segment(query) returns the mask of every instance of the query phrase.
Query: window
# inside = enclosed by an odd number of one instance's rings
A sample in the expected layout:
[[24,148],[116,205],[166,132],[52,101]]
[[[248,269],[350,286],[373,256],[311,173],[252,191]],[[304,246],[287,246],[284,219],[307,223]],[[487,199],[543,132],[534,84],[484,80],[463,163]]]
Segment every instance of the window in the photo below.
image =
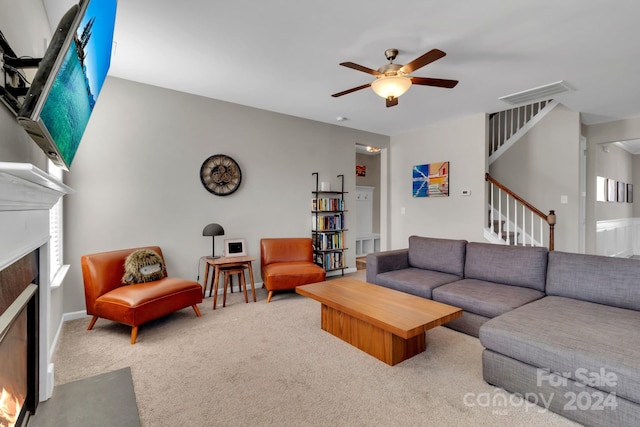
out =
[[[50,209],[49,216],[50,233],[49,252],[49,256],[50,262],[49,267],[51,288],[59,287],[69,267],[63,264],[63,197],[61,197],[55,205]],[[62,182],[62,169],[49,162],[48,169],[48,174]]]

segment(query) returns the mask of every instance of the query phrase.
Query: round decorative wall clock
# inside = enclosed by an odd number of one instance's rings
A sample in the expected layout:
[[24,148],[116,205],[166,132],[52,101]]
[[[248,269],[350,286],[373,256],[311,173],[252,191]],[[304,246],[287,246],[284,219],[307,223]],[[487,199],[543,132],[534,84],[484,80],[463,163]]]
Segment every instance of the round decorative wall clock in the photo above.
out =
[[202,165],[200,172],[200,178],[205,189],[215,195],[224,196],[231,194],[237,190],[241,182],[242,178],[241,170],[237,162],[232,158],[226,155],[221,154],[217,154],[206,159]]

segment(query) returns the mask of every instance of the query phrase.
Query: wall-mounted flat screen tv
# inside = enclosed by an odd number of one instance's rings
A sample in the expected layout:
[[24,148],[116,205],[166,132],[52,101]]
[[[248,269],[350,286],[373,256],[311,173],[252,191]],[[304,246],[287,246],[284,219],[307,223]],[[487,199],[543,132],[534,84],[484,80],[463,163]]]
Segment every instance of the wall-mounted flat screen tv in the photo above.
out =
[[68,171],[77,150],[110,66],[117,0],[82,0],[79,4],[72,7],[61,20],[42,60],[39,65],[35,76],[18,114],[18,121],[54,164]]

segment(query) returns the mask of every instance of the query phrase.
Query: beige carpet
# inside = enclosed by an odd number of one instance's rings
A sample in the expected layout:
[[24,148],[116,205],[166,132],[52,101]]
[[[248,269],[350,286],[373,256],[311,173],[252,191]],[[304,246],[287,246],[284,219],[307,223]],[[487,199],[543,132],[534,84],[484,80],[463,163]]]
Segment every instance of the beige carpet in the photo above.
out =
[[265,304],[266,292],[260,288],[258,302],[245,304],[236,290],[226,307],[213,311],[210,297],[199,306],[203,316],[197,319],[191,307],[141,327],[136,345],[129,345],[130,328],[101,319],[92,331],[86,331],[88,318],[65,323],[54,360],[56,385],[130,366],[142,425],[147,427],[170,426],[558,426],[575,425],[566,419],[513,397],[507,406],[492,406],[485,403],[504,392],[482,381],[481,362],[482,347],[477,339],[442,327],[427,332],[427,351],[393,367],[391,367],[321,330],[319,303],[293,293],[276,294],[270,304]]

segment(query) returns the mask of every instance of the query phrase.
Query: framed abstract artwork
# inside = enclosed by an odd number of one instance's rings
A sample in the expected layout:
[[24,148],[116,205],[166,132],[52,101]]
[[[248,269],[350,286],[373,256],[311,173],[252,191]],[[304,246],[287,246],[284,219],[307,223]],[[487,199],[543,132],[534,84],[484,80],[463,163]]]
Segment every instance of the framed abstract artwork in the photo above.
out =
[[449,197],[449,161],[441,162],[413,166],[412,197]]
[[606,202],[607,200],[607,178],[602,177],[598,176],[597,178],[596,185],[596,199],[597,201]]
[[622,182],[618,181],[617,184],[617,201],[620,202],[626,202],[626,184]]
[[633,184],[626,184],[627,199],[625,200],[629,203],[633,203]]
[[616,180],[611,179],[607,179],[608,186],[607,199],[608,202],[614,202],[617,200],[617,196],[616,192],[617,192]]

